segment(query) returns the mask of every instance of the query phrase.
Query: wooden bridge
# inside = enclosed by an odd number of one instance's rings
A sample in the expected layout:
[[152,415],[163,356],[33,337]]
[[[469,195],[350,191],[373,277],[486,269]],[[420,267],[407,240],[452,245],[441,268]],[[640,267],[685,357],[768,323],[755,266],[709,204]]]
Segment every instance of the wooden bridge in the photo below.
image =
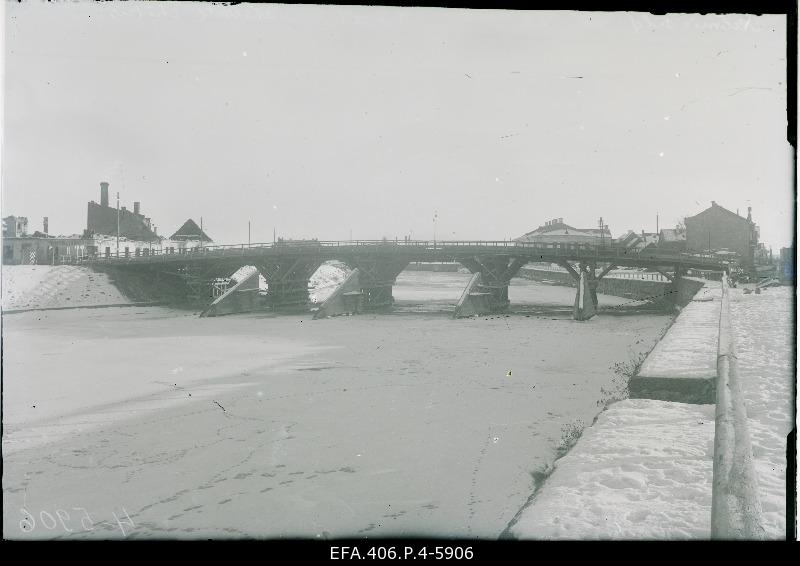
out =
[[97,270],[108,272],[122,289],[134,295],[144,292],[170,302],[189,302],[200,306],[210,304],[214,297],[212,290],[215,280],[228,277],[244,265],[255,266],[268,282],[267,305],[276,309],[291,307],[308,308],[309,299],[308,288],[310,278],[323,262],[334,260],[342,261],[358,272],[357,285],[350,281],[350,295],[359,295],[358,310],[366,311],[387,308],[393,303],[392,288],[397,276],[410,262],[459,262],[474,274],[458,308],[466,314],[504,311],[509,307],[508,284],[521,267],[530,262],[555,263],[565,268],[579,284],[576,299],[576,319],[590,318],[597,305],[596,283],[618,265],[655,269],[676,285],[689,268],[729,272],[730,263],[711,256],[660,251],[656,247],[638,252],[613,244],[561,244],[502,241],[416,241],[364,240],[347,241],[289,240],[266,244],[205,246],[177,253],[162,250],[148,255],[121,257],[110,255],[90,257],[81,261]]

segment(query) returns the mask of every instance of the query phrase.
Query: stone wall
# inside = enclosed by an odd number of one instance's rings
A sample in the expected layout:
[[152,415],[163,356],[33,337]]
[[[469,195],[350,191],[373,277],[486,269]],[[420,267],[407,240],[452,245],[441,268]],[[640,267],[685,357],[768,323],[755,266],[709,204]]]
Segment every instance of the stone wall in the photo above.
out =
[[[689,303],[697,292],[705,283],[701,280],[680,278],[676,289],[667,281],[646,280],[629,278],[618,278],[607,276],[598,281],[597,293],[627,298],[634,300],[650,300],[654,302],[667,302],[683,306]],[[517,276],[522,278],[577,288],[576,282],[567,271],[554,271],[542,269],[523,267],[519,271]]]

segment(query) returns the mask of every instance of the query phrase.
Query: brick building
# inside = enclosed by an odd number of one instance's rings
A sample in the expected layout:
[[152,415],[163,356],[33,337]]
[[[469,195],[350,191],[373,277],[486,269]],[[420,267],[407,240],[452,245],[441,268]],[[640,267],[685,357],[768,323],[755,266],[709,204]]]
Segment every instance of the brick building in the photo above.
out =
[[119,208],[109,206],[109,196],[108,192],[109,182],[100,182],[101,188],[100,205],[93,201],[88,202],[87,221],[87,234],[90,238],[94,234],[105,235],[117,235],[119,219],[119,235],[128,239],[148,242],[158,240],[158,236],[151,225],[150,218],[146,217],[140,213],[140,202],[134,202],[134,210],[130,211],[125,207]]
[[703,252],[725,250],[738,254],[743,267],[750,269],[754,267],[754,254],[758,245],[759,231],[752,218],[749,206],[747,219],[723,207],[712,201],[712,206],[696,215],[685,218],[686,234],[686,247],[689,252]]

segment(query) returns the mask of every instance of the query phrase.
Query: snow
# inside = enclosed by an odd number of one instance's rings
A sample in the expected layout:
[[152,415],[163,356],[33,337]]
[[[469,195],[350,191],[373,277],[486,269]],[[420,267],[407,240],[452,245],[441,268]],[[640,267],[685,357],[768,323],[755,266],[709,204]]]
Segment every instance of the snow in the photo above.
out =
[[[510,531],[519,538],[570,539],[708,539],[710,535],[714,440],[714,405],[692,405],[649,400],[626,400],[612,404],[582,436],[569,453],[555,463],[555,468]],[[791,287],[780,287],[745,296],[740,289],[731,289],[731,317],[759,487],[763,523],[769,539],[785,539],[786,487],[786,436],[793,427],[794,353]],[[719,300],[712,303],[693,302],[669,330],[694,333],[698,330],[680,320],[687,315],[694,325],[705,324],[696,314],[704,312],[718,321]],[[663,340],[649,356],[659,355],[659,365],[668,373],[670,352],[676,369],[684,369],[680,348],[662,348]],[[707,296],[720,292],[718,287],[705,290]]]
[[[322,264],[310,278],[309,283],[310,290],[309,297],[312,302],[320,303],[324,301],[347,276],[351,270],[344,263],[336,261],[330,261]],[[254,266],[243,266],[231,275],[231,279],[238,281],[243,280],[258,269]],[[259,275],[259,288],[265,291],[268,287],[267,282],[263,275]]]
[[594,425],[586,429],[575,447],[556,463],[555,469],[511,531],[519,539],[701,539],[710,537],[711,492],[713,468],[714,432],[714,405],[698,405],[639,399],[627,399],[613,404],[602,413]]
[[[565,428],[593,420],[603,391],[614,381],[612,366],[650,348],[669,322],[667,315],[599,316],[585,323],[570,320],[574,290],[526,282],[511,287],[512,300],[523,306],[547,299],[564,307],[564,313],[454,320],[450,316],[460,292],[457,273],[427,273],[413,285],[398,285],[398,307],[425,299],[421,287],[431,286],[431,301],[447,306],[435,312],[362,315],[314,321],[311,316],[258,313],[206,319],[160,307],[28,312],[4,316],[3,528],[7,538],[171,538],[228,537],[429,535],[496,538],[526,502],[533,487],[532,473],[552,467]],[[71,529],[20,531],[23,508],[34,515],[69,510]],[[95,526],[93,531],[82,530],[75,508],[86,508]],[[122,533],[114,519],[125,510],[136,525]],[[453,298],[437,295],[437,289],[449,289]]]
[[793,321],[792,287],[776,287],[763,290],[761,294],[744,295],[741,289],[732,289],[730,298],[731,322],[734,330],[738,365],[746,407],[762,510],[762,521],[768,537],[774,539],[784,539],[786,535],[786,438],[794,425],[793,402],[795,393]]
[[646,377],[681,378],[716,376],[719,316],[721,292],[718,282],[707,282],[706,286],[697,294],[695,299],[682,309],[681,314],[641,367],[639,374]]
[[352,270],[343,263],[335,261],[331,261],[322,264],[312,276],[309,281],[311,289],[309,296],[312,302],[321,304],[331,295],[339,284],[344,281]]
[[111,304],[126,304],[130,302],[111,282],[106,274],[97,273],[85,267],[71,266],[18,265],[3,265],[2,270],[2,306],[4,311],[76,306],[93,306]]

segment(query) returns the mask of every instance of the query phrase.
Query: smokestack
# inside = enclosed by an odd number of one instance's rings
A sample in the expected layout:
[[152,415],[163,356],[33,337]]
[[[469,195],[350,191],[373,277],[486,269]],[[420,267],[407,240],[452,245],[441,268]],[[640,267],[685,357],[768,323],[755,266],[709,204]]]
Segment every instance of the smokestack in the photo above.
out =
[[748,215],[747,219],[748,221],[752,221],[752,214],[751,216],[752,207],[749,206],[748,209]]
[[136,202],[135,200],[134,205],[134,214],[139,215],[140,213],[140,202]]
[[43,220],[43,232],[44,234],[48,234],[48,217],[44,217]]
[[713,199],[711,202],[712,206],[717,206],[716,202]]
[[108,192],[109,183],[107,182],[100,182],[101,190],[101,196],[100,203],[102,207],[109,207]]

